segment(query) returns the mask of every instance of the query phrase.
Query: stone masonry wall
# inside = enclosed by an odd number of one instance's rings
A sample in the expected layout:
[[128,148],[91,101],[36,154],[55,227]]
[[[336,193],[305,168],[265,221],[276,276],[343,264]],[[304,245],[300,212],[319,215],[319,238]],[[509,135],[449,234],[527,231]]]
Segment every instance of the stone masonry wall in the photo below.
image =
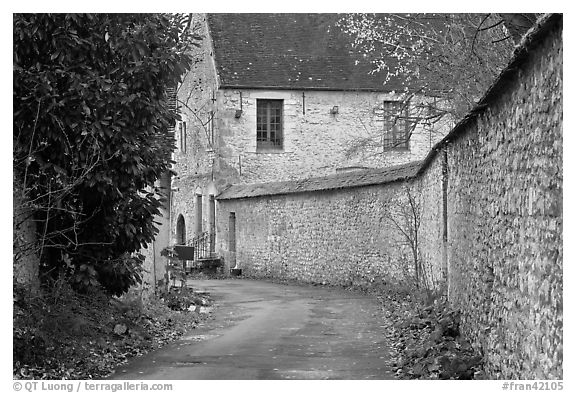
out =
[[444,219],[443,172],[445,167],[440,156],[438,160],[433,161],[422,175],[415,182],[415,189],[419,190],[421,197],[420,207],[421,211],[421,221],[418,233],[419,239],[418,243],[419,247],[420,256],[422,260],[425,275],[431,288],[437,288],[445,283],[447,278],[446,249],[446,243],[444,235],[445,228]]
[[[204,231],[208,230],[209,195],[216,195],[216,182],[232,182],[236,175],[228,169],[226,162],[221,162],[216,152],[218,130],[215,125],[219,107],[215,104],[218,86],[213,57],[212,46],[208,32],[205,14],[194,14],[192,25],[194,30],[203,37],[200,47],[193,50],[194,64],[179,87],[177,96],[181,121],[176,126],[177,147],[174,156],[175,163],[173,169],[176,174],[172,180],[170,223],[170,244],[176,243],[176,226],[179,215],[184,218],[186,241],[190,242],[197,233],[196,228],[200,227]],[[197,195],[201,195],[202,218],[196,214],[198,202]],[[185,142],[181,140],[180,126],[186,125]]]
[[[269,277],[291,279],[308,282],[369,288],[374,282],[395,282],[412,281],[414,276],[414,264],[411,251],[400,231],[390,219],[392,213],[404,231],[409,230],[397,206],[407,206],[407,190],[416,197],[421,223],[418,233],[420,254],[425,264],[425,279],[430,288],[437,288],[446,280],[445,245],[443,241],[441,164],[434,163],[426,175],[416,181],[400,181],[370,186],[239,199],[220,200],[218,204],[218,248],[225,261],[236,261],[245,275],[262,278]],[[229,227],[230,213],[236,214],[236,253],[231,256],[229,241],[231,236]]]
[[[218,153],[238,174],[238,183],[248,183],[291,180],[333,174],[338,170],[344,170],[349,167],[386,167],[423,159],[433,145],[445,134],[438,130],[432,132],[421,127],[416,128],[409,143],[409,150],[392,150],[382,153],[382,147],[363,147],[350,156],[346,154],[349,148],[361,138],[377,135],[376,141],[381,137],[383,129],[382,103],[386,100],[393,100],[399,98],[391,93],[366,92],[328,91],[236,90],[221,89],[218,95],[218,110],[217,127],[220,135]],[[256,148],[256,103],[258,99],[283,99],[284,145],[282,150],[261,152]],[[235,112],[242,107],[242,116],[235,119]],[[334,106],[338,106],[338,114],[329,113]]]
[[166,280],[165,276],[167,272],[167,259],[161,255],[163,249],[169,246],[170,208],[169,192],[170,186],[170,175],[166,173],[156,182],[156,186],[161,188],[163,194],[163,198],[167,198],[159,209],[160,214],[154,217],[154,222],[158,232],[153,241],[149,243],[144,247],[140,249],[140,253],[144,256],[142,280],[142,284],[139,288],[144,290],[144,295],[147,296],[154,292],[158,287],[160,280]]
[[449,294],[451,302],[463,312],[463,325],[466,332],[484,351],[492,377],[530,379],[562,378],[562,308],[563,304],[562,263],[562,22],[556,27],[519,68],[499,96],[465,131],[464,135],[448,147],[448,234]]
[[236,214],[236,262],[248,276],[290,278],[308,282],[366,286],[375,280],[387,281],[401,278],[406,271],[406,252],[397,246],[398,237],[384,218],[383,204],[401,196],[406,185],[421,189],[423,213],[420,231],[420,252],[432,280],[440,284],[445,277],[450,303],[462,312],[462,331],[483,354],[488,373],[494,379],[562,379],[563,344],[562,145],[562,21],[548,22],[543,41],[527,42],[527,54],[515,63],[491,90],[479,112],[462,123],[430,155],[416,180],[345,189],[222,200],[218,204],[219,249],[228,262],[232,256],[227,250],[229,213]]
[[[203,38],[200,47],[194,49],[194,65],[178,89],[178,104],[182,121],[176,125],[177,148],[174,154],[176,176],[172,180],[172,202],[170,216],[170,242],[174,244],[176,237],[176,221],[181,214],[184,219],[186,228],[186,241],[191,241],[201,227],[203,232],[209,229],[209,199],[230,184],[264,182],[300,179],[330,174],[353,167],[384,167],[421,159],[449,128],[447,124],[433,132],[418,127],[411,138],[409,150],[395,150],[386,152],[361,150],[358,154],[347,157],[345,152],[356,138],[375,133],[379,136],[383,128],[382,101],[397,98],[393,93],[361,92],[267,90],[254,89],[236,90],[220,88],[214,62],[213,49],[205,14],[195,14],[192,26]],[[256,151],[256,99],[284,99],[284,150],[271,152]],[[197,195],[201,195],[202,216],[198,215]],[[186,124],[186,135],[182,136],[178,130]],[[337,115],[329,112],[334,106],[340,107]],[[242,115],[236,119],[235,112],[242,108]]]
[[412,271],[409,250],[398,246],[402,239],[399,233],[385,217],[385,205],[392,199],[400,197],[403,192],[402,183],[396,182],[385,187],[377,186],[337,190],[222,201],[218,205],[218,217],[219,249],[227,262],[232,259],[228,251],[230,212],[234,212],[236,219],[236,260],[245,275],[262,278],[271,277],[293,279],[305,282],[323,283],[337,285],[368,287],[376,280],[389,282],[404,280]]

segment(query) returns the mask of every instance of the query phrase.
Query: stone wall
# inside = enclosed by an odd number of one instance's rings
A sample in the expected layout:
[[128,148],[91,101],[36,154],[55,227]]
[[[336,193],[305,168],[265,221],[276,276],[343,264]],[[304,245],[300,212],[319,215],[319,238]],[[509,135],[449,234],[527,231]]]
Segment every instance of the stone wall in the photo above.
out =
[[225,261],[229,261],[229,216],[232,211],[236,219],[236,260],[243,273],[251,277],[266,278],[274,277],[310,282],[349,286],[368,287],[376,280],[389,282],[404,280],[412,272],[409,250],[399,245],[403,240],[399,233],[385,217],[386,206],[390,200],[402,197],[403,185],[397,181],[384,187],[378,185],[359,188],[332,190],[223,201],[218,204],[218,244]]
[[[385,167],[422,159],[433,145],[448,131],[449,125],[445,124],[433,131],[419,127],[414,131],[407,150],[391,150],[382,155],[381,146],[374,150],[360,149],[358,153],[347,156],[346,151],[356,139],[370,135],[381,135],[383,127],[382,102],[399,98],[396,94],[383,92],[262,90],[256,86],[252,89],[237,90],[220,87],[214,62],[213,49],[205,15],[196,13],[192,24],[198,33],[204,37],[200,47],[194,49],[194,65],[178,89],[178,103],[182,121],[176,125],[177,148],[174,154],[174,171],[170,229],[171,243],[175,240],[177,219],[181,214],[185,221],[187,241],[191,241],[200,229],[208,231],[209,198],[231,184],[292,180],[332,174],[340,170],[367,167]],[[283,99],[284,147],[281,151],[256,151],[256,99]],[[201,195],[202,218],[199,217],[197,195]],[[178,129],[185,123],[186,135],[182,136]],[[334,106],[338,106],[338,114],[329,113]],[[241,108],[241,117],[234,116]]]
[[[179,215],[183,216],[186,232],[186,241],[190,242],[198,233],[197,228],[208,231],[209,196],[217,194],[217,185],[233,183],[237,177],[235,170],[218,155],[218,129],[216,125],[219,109],[215,102],[218,92],[218,82],[215,68],[211,42],[205,14],[194,14],[192,25],[196,32],[203,37],[200,47],[193,49],[194,64],[178,88],[178,106],[182,121],[176,125],[177,148],[174,154],[175,163],[173,169],[176,174],[172,179],[170,234],[170,243],[174,244],[176,240],[176,226]],[[203,212],[202,217],[197,216],[198,203]],[[180,133],[180,128],[185,124],[186,134]],[[185,137],[185,144],[180,138]],[[202,196],[199,201],[197,195]]]
[[490,377],[502,379],[561,379],[563,350],[562,145],[562,17],[557,15],[543,20],[518,49],[512,62],[475,109],[429,154],[416,179],[361,187],[220,200],[218,207],[219,248],[226,259],[233,257],[227,250],[229,214],[234,211],[236,219],[236,262],[248,276],[290,278],[310,282],[364,286],[375,280],[386,281],[406,277],[406,251],[397,245],[399,237],[385,217],[385,203],[402,197],[404,186],[421,191],[422,221],[420,229],[420,252],[432,282],[440,284],[446,279],[450,303],[462,312],[462,330],[482,353]]
[[445,212],[444,203],[445,199],[444,188],[444,178],[443,174],[446,168],[443,158],[439,156],[439,159],[433,161],[415,182],[415,186],[421,196],[420,208],[421,214],[421,221],[418,233],[419,238],[418,242],[425,278],[431,288],[438,288],[446,283],[448,266],[446,257],[445,218]]
[[[448,130],[443,132],[439,129],[433,132],[420,126],[416,128],[409,143],[409,150],[391,150],[383,153],[381,146],[363,146],[350,155],[348,150],[362,139],[371,136],[378,142],[383,132],[383,101],[398,99],[397,94],[381,92],[249,90],[237,90],[221,89],[218,93],[218,109],[217,124],[219,135],[218,153],[238,174],[238,183],[248,183],[289,180],[328,175],[350,167],[376,168],[397,165],[423,159],[431,148]],[[283,99],[284,145],[282,150],[261,152],[256,147],[256,103],[258,99]],[[235,111],[242,108],[241,118],[235,118]],[[331,108],[338,106],[338,114],[331,114]]]
[[515,65],[516,69],[497,86],[498,92],[481,114],[465,125],[459,137],[447,146],[448,168],[448,234],[449,294],[451,302],[463,312],[463,324],[465,331],[484,351],[491,376],[495,377],[529,379],[562,378],[562,227],[562,28],[560,19],[547,34],[526,51],[526,57]]
[[[367,289],[375,282],[413,283],[415,272],[413,255],[409,244],[402,232],[408,232],[413,228],[411,222],[414,211],[419,217],[420,223],[417,233],[420,257],[424,264],[423,282],[429,288],[438,288],[446,281],[446,265],[443,223],[442,162],[434,162],[427,173],[418,179],[400,181],[394,180],[374,185],[321,190],[312,192],[296,192],[247,198],[218,199],[218,247],[226,262],[233,259],[246,275],[261,278],[272,277],[327,284],[353,286]],[[236,233],[232,235],[229,228],[230,213],[234,213],[236,221]],[[230,236],[236,239],[235,255],[228,254]],[[408,201],[408,191],[417,205],[412,209]],[[327,178],[317,178],[317,184],[328,183]]]
[[142,288],[146,297],[158,289],[159,281],[166,280],[167,266],[167,259],[161,255],[162,251],[170,245],[170,235],[169,231],[170,225],[170,174],[166,173],[156,182],[156,187],[160,187],[163,198],[166,198],[160,208],[160,214],[154,217],[154,222],[158,232],[153,241],[148,244],[139,251],[144,257],[142,281],[141,290]]

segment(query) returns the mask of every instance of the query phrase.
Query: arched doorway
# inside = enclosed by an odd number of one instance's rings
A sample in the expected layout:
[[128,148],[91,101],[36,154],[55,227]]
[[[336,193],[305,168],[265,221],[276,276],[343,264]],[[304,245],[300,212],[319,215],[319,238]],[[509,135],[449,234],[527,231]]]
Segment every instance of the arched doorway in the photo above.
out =
[[184,217],[180,214],[178,217],[177,221],[176,230],[176,244],[183,245],[187,244],[186,243],[186,233],[185,222]]

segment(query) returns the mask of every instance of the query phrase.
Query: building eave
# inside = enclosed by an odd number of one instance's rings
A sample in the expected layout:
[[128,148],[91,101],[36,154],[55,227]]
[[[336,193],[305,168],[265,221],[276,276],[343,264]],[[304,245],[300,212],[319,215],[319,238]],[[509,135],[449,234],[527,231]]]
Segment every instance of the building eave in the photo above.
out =
[[234,84],[221,84],[220,89],[249,90],[281,90],[304,91],[328,91],[369,92],[396,93],[394,92],[403,93],[400,91],[389,89],[381,88],[383,89],[375,88],[351,88],[329,87],[314,87],[292,86],[283,86],[279,85],[261,86],[248,85]]

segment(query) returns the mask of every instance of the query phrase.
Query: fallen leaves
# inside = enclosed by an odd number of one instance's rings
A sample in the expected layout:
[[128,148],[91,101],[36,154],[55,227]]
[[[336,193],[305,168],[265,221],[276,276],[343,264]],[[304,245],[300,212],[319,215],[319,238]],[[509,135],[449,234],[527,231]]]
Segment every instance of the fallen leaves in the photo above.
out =
[[[14,354],[13,379],[90,379],[107,377],[117,366],[127,362],[130,358],[143,355],[151,350],[161,347],[179,338],[209,316],[208,312],[193,312],[186,310],[176,311],[168,307],[166,300],[153,297],[144,302],[137,292],[122,298],[110,298],[100,293],[95,293],[88,296],[78,294],[70,290],[56,297],[51,294],[32,298],[20,297],[14,301]],[[212,302],[207,294],[198,295],[190,292],[194,302],[207,311]]]
[[423,308],[411,295],[401,296],[387,296],[380,297],[386,316],[389,320],[388,329],[388,338],[392,344],[394,351],[390,365],[395,371],[396,376],[401,379],[483,379],[482,358],[459,332],[460,317],[458,312],[450,309],[445,301],[437,300],[431,305]]
[[123,335],[127,333],[128,329],[126,325],[122,324],[117,324],[114,328],[114,333],[118,335]]

